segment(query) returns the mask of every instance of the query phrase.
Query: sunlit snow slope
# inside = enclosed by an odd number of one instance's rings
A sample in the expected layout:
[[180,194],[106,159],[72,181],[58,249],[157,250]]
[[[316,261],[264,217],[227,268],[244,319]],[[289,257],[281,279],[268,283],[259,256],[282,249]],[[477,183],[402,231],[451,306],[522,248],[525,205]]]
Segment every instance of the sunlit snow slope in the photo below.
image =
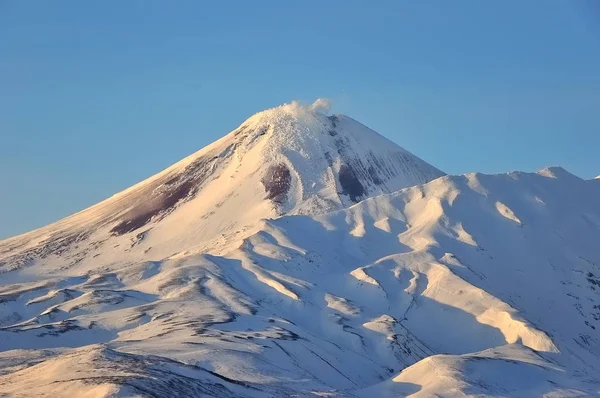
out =
[[448,176],[346,116],[325,116],[308,107],[292,104],[257,114],[227,136],[162,173],[98,205],[48,227],[0,243],[0,394],[19,396],[281,397],[285,396],[386,397],[474,396],[555,397],[596,396],[600,394],[600,180],[583,180],[557,167],[534,173]]
[[90,208],[49,226],[0,243],[0,272],[26,267],[42,259],[46,262],[57,259],[62,268],[74,266],[96,268],[99,262],[132,260],[137,261],[141,258],[161,259],[185,251],[218,252],[227,243],[236,242],[262,218],[270,218],[285,214],[318,214],[345,207],[367,197],[430,181],[443,173],[370,129],[346,116],[325,116],[314,109],[294,102],[256,114],[226,136],[160,173]]

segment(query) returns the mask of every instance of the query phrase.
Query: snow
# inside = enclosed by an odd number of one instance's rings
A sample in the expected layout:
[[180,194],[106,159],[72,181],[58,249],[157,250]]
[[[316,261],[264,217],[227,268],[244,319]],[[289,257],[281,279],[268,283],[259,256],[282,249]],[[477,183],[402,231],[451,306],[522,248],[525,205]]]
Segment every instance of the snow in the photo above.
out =
[[97,205],[44,228],[0,242],[0,395],[75,396],[347,397],[446,396],[582,397],[600,395],[600,306],[600,250],[600,186],[554,166],[534,173],[448,176],[347,116],[327,116],[327,102],[319,101],[311,106],[293,103],[255,114],[230,134],[157,175]]
[[[135,261],[144,256],[159,259],[190,252],[208,252],[220,254],[239,244],[250,229],[256,233],[257,220],[277,217],[283,214],[318,214],[345,207],[365,197],[389,192],[437,178],[443,173],[375,132],[346,116],[327,116],[312,109],[323,109],[322,105],[308,106],[293,103],[257,113],[228,135],[158,174],[90,208],[44,228],[8,240],[3,244],[13,253],[41,252],[44,256],[50,256],[73,243],[86,243],[89,249],[72,258],[81,269],[95,270],[99,255],[104,263]],[[11,266],[17,268],[28,261],[28,256],[21,255],[18,259],[10,259]],[[114,252],[102,249],[107,236],[111,236]],[[7,256],[0,259],[6,269]],[[272,194],[280,200],[267,200]],[[64,255],[56,261],[65,261]],[[280,177],[272,180],[268,176]]]
[[578,389],[578,383],[563,373],[562,369],[546,361],[537,354],[518,345],[506,345],[485,351],[457,356],[441,355],[434,355],[405,370],[392,379],[361,391],[358,395],[362,397],[371,397],[375,396],[384,398],[404,396],[419,397],[444,396],[451,397],[482,396],[541,397],[577,397],[586,396],[586,393]]

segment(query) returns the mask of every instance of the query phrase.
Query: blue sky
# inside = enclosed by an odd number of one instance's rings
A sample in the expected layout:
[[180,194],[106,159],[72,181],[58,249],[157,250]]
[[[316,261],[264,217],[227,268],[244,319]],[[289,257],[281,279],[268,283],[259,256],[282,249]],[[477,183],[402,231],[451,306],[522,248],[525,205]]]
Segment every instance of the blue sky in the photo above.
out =
[[600,4],[594,0],[412,1],[351,2],[339,0],[317,1],[96,1],[29,2],[0,0],[0,238],[24,232],[85,208],[157,172],[232,130],[253,113],[294,99],[309,102],[320,96],[332,99],[334,112],[348,114],[448,173],[533,171],[548,165],[561,165],[585,179],[600,174]]

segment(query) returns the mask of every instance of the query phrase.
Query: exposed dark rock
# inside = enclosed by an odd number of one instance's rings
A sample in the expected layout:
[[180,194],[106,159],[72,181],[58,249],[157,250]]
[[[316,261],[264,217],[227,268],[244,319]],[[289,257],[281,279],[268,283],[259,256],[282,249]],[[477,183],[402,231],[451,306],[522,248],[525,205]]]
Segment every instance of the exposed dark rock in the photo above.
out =
[[330,153],[329,152],[325,152],[324,154],[325,158],[327,161],[329,167],[332,167],[333,165],[333,160]]
[[347,141],[347,137],[341,136],[334,140],[334,145],[338,151],[338,154],[343,158],[345,158],[349,145]]
[[372,166],[369,166],[367,170],[370,177],[374,184],[379,185],[383,184],[383,182],[380,178],[378,174],[376,169]]
[[166,191],[141,206],[138,207],[126,214],[125,219],[114,227],[111,232],[117,235],[122,235],[126,233],[131,232],[145,225],[155,216],[172,208],[181,200],[185,198],[193,188],[192,181],[186,181],[172,191]]
[[131,240],[131,247],[133,247],[138,244],[142,242],[146,237],[150,229],[148,229],[146,230],[141,232],[136,235],[134,239],[133,237]]
[[120,222],[111,229],[111,233],[115,235],[122,235],[136,230],[147,224],[155,217],[168,215],[175,207],[179,203],[191,199],[202,184],[207,180],[213,176],[212,172],[217,164],[228,160],[233,153],[233,149],[230,145],[223,152],[207,154],[205,157],[200,158],[188,166],[180,173],[172,177],[158,186],[150,187],[148,190],[147,200],[136,204],[133,208],[123,215]]
[[347,165],[341,165],[339,172],[339,181],[342,188],[342,193],[348,195],[353,202],[358,202],[360,198],[365,194],[365,190],[354,170],[351,166]]
[[278,203],[283,202],[291,186],[291,175],[289,169],[283,164],[279,164],[274,166],[269,167],[265,175],[261,180],[267,195],[266,198]]
[[332,125],[334,128],[337,127],[337,123],[339,120],[338,116],[334,115],[331,115],[326,117],[331,121]]

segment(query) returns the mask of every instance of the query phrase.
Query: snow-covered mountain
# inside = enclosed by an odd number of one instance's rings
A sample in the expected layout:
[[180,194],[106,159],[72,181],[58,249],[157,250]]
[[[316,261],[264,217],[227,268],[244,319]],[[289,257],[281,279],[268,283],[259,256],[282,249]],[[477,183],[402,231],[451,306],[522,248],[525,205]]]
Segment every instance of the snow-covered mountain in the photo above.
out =
[[[144,258],[162,259],[183,251],[218,252],[227,243],[237,244],[260,219],[277,217],[283,214],[319,214],[348,206],[370,196],[390,192],[437,178],[444,173],[366,127],[346,116],[326,116],[313,107],[294,103],[257,113],[228,135],[152,177],[90,208],[49,226],[3,242],[0,251],[0,273],[26,266],[41,260],[55,259],[64,267],[86,264],[93,268],[97,266],[100,255],[106,261],[138,260]],[[114,250],[106,251],[108,245]]]
[[157,175],[93,207],[47,227],[0,243],[0,394],[31,396],[188,396],[229,397],[334,396],[341,397],[466,396],[569,397],[600,395],[600,180],[583,180],[558,167],[532,173],[449,176],[346,116],[326,116],[313,107],[293,103],[256,114],[230,134]]

